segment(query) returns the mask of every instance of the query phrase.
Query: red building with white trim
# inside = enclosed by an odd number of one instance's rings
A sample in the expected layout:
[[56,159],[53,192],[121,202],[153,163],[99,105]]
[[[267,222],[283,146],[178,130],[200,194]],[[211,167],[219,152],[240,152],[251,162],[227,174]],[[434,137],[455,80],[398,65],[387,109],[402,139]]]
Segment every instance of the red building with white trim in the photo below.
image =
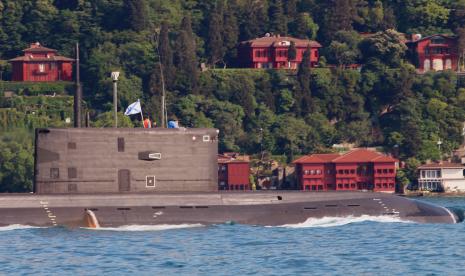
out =
[[406,44],[409,48],[412,55],[413,61],[417,66],[418,71],[422,73],[434,70],[433,71],[451,70],[458,71],[458,45],[457,38],[440,34],[424,37],[423,38],[417,34],[412,36],[412,40],[408,41]]
[[[311,51],[310,59],[312,67],[317,65],[319,58],[318,49],[322,47],[317,41],[300,39],[282,36],[267,36],[246,41],[240,43],[238,50],[238,55],[240,66],[247,68],[252,68],[297,69],[302,60],[304,52],[310,47]],[[288,51],[292,41],[295,43],[296,51],[296,58],[292,60],[288,61]]]
[[56,50],[44,47],[38,42],[29,45],[31,46],[23,51],[25,55],[9,60],[12,65],[12,81],[50,82],[53,81],[72,81],[72,72],[74,59],[73,59],[58,55]]
[[226,153],[218,155],[218,186],[219,190],[250,190],[249,175],[250,173],[249,160],[248,156],[240,156],[236,153]]
[[343,154],[314,154],[301,157],[293,162],[296,166],[296,174],[298,179],[298,183],[302,190],[324,191],[333,190],[369,190],[385,192],[395,192],[395,185],[396,169],[398,160],[375,151],[364,149],[357,149]]

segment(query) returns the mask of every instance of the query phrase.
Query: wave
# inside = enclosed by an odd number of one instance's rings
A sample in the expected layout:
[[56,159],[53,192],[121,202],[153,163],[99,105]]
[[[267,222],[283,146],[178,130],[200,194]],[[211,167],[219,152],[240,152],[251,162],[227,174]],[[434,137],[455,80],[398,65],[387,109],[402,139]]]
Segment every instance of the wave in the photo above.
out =
[[375,216],[364,215],[356,217],[352,216],[344,217],[334,217],[312,218],[308,218],[305,222],[294,224],[285,224],[278,227],[293,228],[301,228],[324,227],[333,227],[346,225],[348,224],[364,222],[368,221],[382,223],[411,223],[410,221],[402,220],[398,217],[386,216]]
[[42,228],[44,227],[32,226],[18,224],[14,224],[12,225],[4,226],[0,227],[0,231],[11,231],[16,230],[31,229]]
[[167,224],[163,224],[161,225],[128,225],[116,227],[110,227],[88,228],[82,228],[85,229],[103,231],[126,231],[130,232],[132,231],[136,232],[141,231],[159,231],[176,229],[193,228],[198,227],[202,227],[205,225],[199,224],[175,224],[171,225]]

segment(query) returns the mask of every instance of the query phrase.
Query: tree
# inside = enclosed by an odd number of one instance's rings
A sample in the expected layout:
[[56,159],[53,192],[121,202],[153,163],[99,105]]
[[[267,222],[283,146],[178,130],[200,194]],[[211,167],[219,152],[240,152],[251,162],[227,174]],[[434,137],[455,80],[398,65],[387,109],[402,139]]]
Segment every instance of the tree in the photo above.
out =
[[291,23],[291,25],[290,32],[295,36],[302,39],[315,39],[318,31],[319,30],[319,26],[315,23],[309,13],[299,13],[295,21]]
[[299,86],[299,92],[296,98],[296,113],[303,116],[312,111],[313,106],[312,105],[310,84],[311,76],[311,63],[310,59],[311,55],[311,50],[310,45],[306,50],[303,55],[302,62],[300,63],[297,75],[297,78]]
[[[112,111],[108,111],[110,112],[105,112],[98,115],[95,121],[95,122],[90,123],[92,127],[103,128],[109,128],[114,126],[114,115]],[[124,115],[122,112],[118,112],[117,115],[118,123],[118,127],[120,127],[133,128],[134,126],[129,116]]]
[[457,32],[457,29],[462,28],[465,26],[465,0],[455,0],[457,1],[453,1],[452,8],[449,20],[449,24],[452,30],[456,32]]
[[145,0],[124,0],[124,4],[123,7],[127,14],[127,19],[126,23],[128,28],[138,32],[145,30],[148,26],[148,15],[147,11],[148,9]]
[[192,30],[191,21],[190,16],[185,16],[182,20],[181,27],[175,45],[176,51],[174,63],[177,69],[177,73],[175,86],[182,94],[197,93],[197,88],[198,76],[196,52],[195,39]]
[[32,134],[24,129],[16,129],[0,134],[0,193],[7,192],[13,193],[18,192],[28,192],[32,191],[33,174],[34,170],[33,147],[33,141]]
[[260,36],[261,36],[267,32],[269,32],[268,22],[269,20],[268,16],[267,7],[265,1],[247,0],[244,5],[244,12],[242,15],[240,27],[240,40],[246,40]]
[[465,69],[465,27],[461,27],[456,29],[457,41],[457,45],[459,57],[459,71],[464,71]]
[[288,60],[289,62],[296,59],[297,54],[296,45],[295,47],[295,42],[293,41],[291,41],[290,44],[288,51]]
[[407,47],[402,41],[401,35],[394,30],[388,30],[381,32],[379,32],[372,36],[364,39],[360,44],[359,48],[363,55],[363,58],[365,62],[371,59],[375,59],[390,66],[397,66],[401,63],[401,59],[405,54]]
[[354,1],[350,0],[327,0],[324,5],[324,9],[323,24],[320,24],[322,36],[325,43],[329,43],[333,38],[334,34],[338,31],[343,30],[352,30],[352,23],[355,16],[356,8],[355,10]]
[[211,12],[209,18],[208,26],[207,49],[207,53],[209,60],[210,64],[214,65],[218,62],[222,61],[224,53],[223,44],[223,32],[224,34],[223,25],[223,1],[217,2],[215,8]]
[[286,35],[287,33],[287,19],[284,13],[282,2],[281,0],[272,0],[270,6],[269,11],[270,17],[270,31],[276,34],[281,35],[279,34]]
[[162,23],[161,27],[158,42],[157,40],[158,46],[159,62],[161,62],[165,84],[167,88],[171,88],[174,80],[175,70],[173,63],[173,53],[171,44],[170,44],[168,23],[166,21]]
[[232,64],[236,63],[237,55],[237,43],[239,35],[239,28],[237,20],[237,12],[238,6],[235,0],[230,0],[225,7],[224,11],[223,26],[223,44],[225,55],[225,62],[228,64]]

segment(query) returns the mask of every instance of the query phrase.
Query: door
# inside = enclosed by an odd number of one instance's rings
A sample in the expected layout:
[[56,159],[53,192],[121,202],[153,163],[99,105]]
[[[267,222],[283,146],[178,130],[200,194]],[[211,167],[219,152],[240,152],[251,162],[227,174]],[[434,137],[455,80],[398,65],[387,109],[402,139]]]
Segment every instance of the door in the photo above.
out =
[[118,171],[118,176],[119,192],[126,192],[130,191],[130,171],[126,169],[123,169]]

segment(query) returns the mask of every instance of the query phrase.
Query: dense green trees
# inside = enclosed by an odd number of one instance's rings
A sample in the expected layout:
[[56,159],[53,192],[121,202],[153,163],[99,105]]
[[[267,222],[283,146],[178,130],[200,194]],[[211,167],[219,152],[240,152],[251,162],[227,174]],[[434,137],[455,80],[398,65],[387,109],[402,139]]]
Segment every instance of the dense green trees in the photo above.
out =
[[[417,32],[427,35],[437,32],[458,35],[462,69],[465,57],[465,2],[461,0],[408,0],[402,1],[380,0],[201,0],[179,1],[141,0],[64,1],[0,0],[0,57],[3,61],[16,56],[32,42],[39,41],[69,56],[73,56],[73,45],[79,40],[81,48],[82,77],[86,104],[96,127],[111,126],[111,84],[109,72],[120,70],[119,95],[120,112],[130,103],[141,98],[144,112],[159,121],[162,72],[167,95],[168,116],[179,119],[182,125],[189,127],[216,127],[220,129],[220,150],[235,150],[253,154],[259,152],[261,143],[265,150],[274,154],[285,154],[289,157],[313,151],[327,151],[334,143],[351,142],[365,146],[382,146],[414,166],[416,162],[439,158],[462,143],[462,123],[465,119],[465,82],[449,72],[418,75],[405,57],[406,49],[399,32]],[[268,32],[318,40],[323,44],[321,63],[325,60],[336,68],[310,68],[309,62],[303,62],[297,72],[267,70],[212,69],[214,65],[231,67],[237,64],[237,43],[260,36]],[[22,114],[22,109],[12,111],[8,118],[1,117],[2,121],[17,121],[16,127],[30,128],[47,125],[62,126],[67,125],[45,115]],[[28,168],[28,159],[17,155],[31,145],[25,142],[19,146],[10,138],[2,138],[2,160],[20,160],[21,169]],[[21,171],[9,162],[0,179],[20,179],[13,171]],[[126,126],[139,125],[139,119],[135,115],[130,122],[127,116],[119,120]],[[344,69],[354,63],[363,64],[361,71]],[[12,72],[2,61],[1,71],[4,78]],[[200,63],[205,63],[210,70],[200,72]],[[436,146],[439,139],[443,140],[442,153]],[[364,38],[358,32],[376,33]],[[297,53],[292,50],[287,59],[292,60]],[[1,107],[12,107],[2,99]],[[411,176],[411,169],[404,174]]]

